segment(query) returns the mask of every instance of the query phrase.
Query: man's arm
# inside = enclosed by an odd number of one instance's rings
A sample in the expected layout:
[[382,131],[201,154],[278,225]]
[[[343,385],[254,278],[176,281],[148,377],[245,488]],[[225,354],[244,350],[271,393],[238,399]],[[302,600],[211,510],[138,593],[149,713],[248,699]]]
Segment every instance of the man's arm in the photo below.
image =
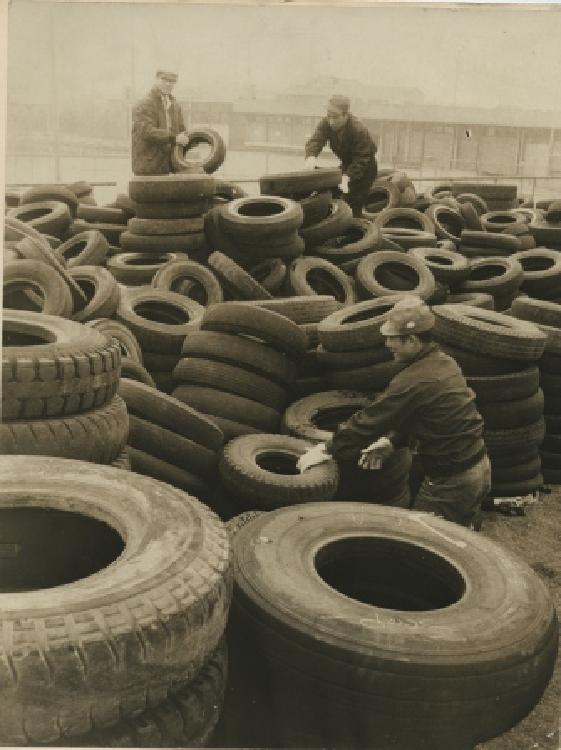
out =
[[305,143],[305,154],[306,158],[311,156],[316,157],[319,155],[327,142],[329,133],[327,120],[324,117],[318,124],[315,131],[309,140]]
[[157,112],[153,104],[148,101],[143,101],[136,105],[133,110],[133,129],[140,133],[146,140],[158,143],[166,143],[175,141],[175,137],[170,135],[167,129],[157,127],[158,120],[157,116]]
[[371,139],[369,134],[365,127],[355,131],[352,144],[353,158],[347,169],[347,173],[351,182],[359,180],[363,178],[372,161],[373,155],[373,149]]

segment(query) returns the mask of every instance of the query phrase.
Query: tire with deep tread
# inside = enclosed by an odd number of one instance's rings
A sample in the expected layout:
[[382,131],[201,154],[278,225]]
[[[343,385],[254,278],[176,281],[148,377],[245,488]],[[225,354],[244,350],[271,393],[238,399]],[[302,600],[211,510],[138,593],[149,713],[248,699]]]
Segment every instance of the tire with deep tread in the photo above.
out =
[[215,389],[198,386],[181,385],[174,388],[171,395],[181,401],[196,409],[210,418],[216,416],[236,422],[254,427],[259,431],[274,432],[279,428],[280,416],[279,412],[253,400]]
[[116,280],[110,271],[100,266],[77,266],[70,269],[69,273],[81,287],[88,298],[86,305],[80,300],[75,300],[74,309],[72,319],[82,323],[100,318],[111,318],[115,313],[119,303],[120,295],[120,290]]
[[[436,287],[435,279],[432,273],[423,262],[412,256],[394,251],[379,251],[366,256],[360,261],[356,271],[356,279],[359,290],[366,297],[380,297],[401,293],[417,295],[425,301],[434,294]],[[384,266],[390,270],[394,267],[403,272],[404,283],[393,284],[397,288],[392,288],[384,284],[380,271],[385,272]],[[396,275],[392,273],[389,283],[394,283]]]
[[[154,288],[169,291],[177,291],[194,300],[205,307],[223,301],[223,294],[222,289],[215,275],[202,264],[187,260],[177,260],[162,265],[152,278],[151,284]],[[189,282],[189,287],[181,286],[184,281]]]
[[303,296],[330,295],[343,305],[352,305],[356,300],[356,295],[352,279],[335,265],[327,260],[316,257],[302,257],[293,262],[288,271],[287,282],[290,292],[297,296]]
[[55,254],[61,261],[65,261],[69,268],[84,265],[102,265],[107,255],[109,246],[107,240],[100,232],[94,230],[90,230],[75,235],[57,248]]
[[510,372],[503,375],[487,376],[475,376],[467,378],[467,383],[475,392],[477,399],[477,403],[487,403],[506,402],[511,403],[532,396],[540,386],[540,371],[535,365],[516,372]]
[[96,319],[86,322],[86,326],[97,330],[104,334],[115,341],[119,348],[123,357],[127,357],[136,361],[142,364],[142,353],[139,342],[129,328],[116,320],[106,319]]
[[326,391],[317,393],[294,402],[285,410],[282,421],[282,432],[301,439],[324,442],[332,436],[333,431],[327,429],[322,426],[325,420],[338,424],[347,420],[355,412],[373,403],[370,398],[359,392],[340,390],[342,391]]
[[208,258],[208,264],[213,272],[232,293],[237,299],[246,299],[250,300],[261,299],[272,299],[272,294],[266,289],[239,265],[227,256],[219,251],[215,251]]

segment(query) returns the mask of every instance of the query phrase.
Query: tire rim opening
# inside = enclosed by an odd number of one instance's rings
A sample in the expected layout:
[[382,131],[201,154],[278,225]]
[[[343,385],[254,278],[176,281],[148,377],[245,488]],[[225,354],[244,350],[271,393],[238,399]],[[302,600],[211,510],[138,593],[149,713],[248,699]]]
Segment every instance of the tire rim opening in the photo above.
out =
[[384,287],[398,291],[411,291],[417,288],[420,282],[418,273],[413,269],[402,264],[394,263],[384,263],[374,270],[375,279]]
[[51,209],[47,208],[36,208],[27,210],[19,214],[19,219],[24,222],[28,223],[32,221],[43,217],[51,213]]
[[194,140],[182,149],[182,158],[183,160],[193,164],[201,164],[207,161],[212,154],[213,148],[207,141],[199,140]]
[[495,264],[487,264],[474,269],[470,272],[469,281],[488,280],[498,278],[506,273],[506,267]]
[[264,470],[275,474],[288,475],[300,475],[300,471],[297,469],[296,464],[299,457],[288,453],[278,451],[265,451],[258,455],[255,460],[257,465]]
[[394,304],[387,304],[376,308],[376,309],[359,312],[344,318],[341,325],[346,325],[374,319],[386,314],[393,308]]
[[464,226],[457,216],[451,213],[439,212],[437,217],[437,221],[446,232],[456,238],[459,239]]
[[[42,312],[45,304],[45,298],[44,291],[36,284],[31,281],[8,283],[4,285],[3,296],[3,308],[35,312]],[[46,343],[43,340],[39,343]]]
[[75,258],[83,252],[87,245],[87,241],[81,240],[74,243],[63,250],[63,255],[66,260]]
[[180,308],[165,302],[146,302],[137,303],[134,307],[134,312],[141,317],[154,322],[170,325],[182,325],[190,322],[190,316]]
[[323,409],[313,416],[311,419],[313,426],[322,431],[334,432],[338,425],[347,420],[357,411],[362,408],[361,405],[336,406]]
[[163,255],[155,256],[148,256],[148,255],[141,258],[132,258],[123,260],[126,266],[136,266],[148,268],[158,267],[170,261],[172,259],[168,256]]
[[378,608],[405,611],[431,611],[445,608],[459,601],[466,590],[465,582],[459,571],[445,559],[422,547],[411,543],[379,537],[352,537],[332,542],[324,546],[316,555],[315,566],[317,573],[327,585],[347,597]]
[[420,220],[404,216],[400,216],[391,219],[384,224],[384,229],[388,228],[405,229],[411,229],[421,231],[425,230],[424,229]]
[[83,300],[76,295],[74,313],[75,314],[84,310],[87,305],[91,302],[96,292],[96,287],[93,281],[89,279],[75,277],[75,280],[87,297],[86,301]]
[[285,210],[285,206],[273,202],[265,201],[257,201],[252,203],[244,204],[238,207],[237,212],[240,216],[255,217],[262,217],[282,214]]
[[347,296],[340,282],[330,273],[323,269],[311,269],[306,275],[306,279],[309,285],[318,295],[327,295],[335,297],[337,301],[342,303],[346,301]]
[[424,257],[426,261],[434,264],[440,266],[450,266],[454,265],[454,261],[452,259],[442,256],[428,255]]
[[204,286],[197,281],[186,277],[181,277],[174,281],[171,286],[171,291],[190,298],[203,306],[206,306],[208,301],[208,296]]
[[524,271],[529,272],[536,272],[548,270],[557,264],[552,258],[540,257],[536,257],[532,258],[528,257],[528,258],[519,259]]
[[0,593],[12,593],[51,588],[75,582],[98,572],[109,565],[121,555],[125,545],[120,535],[106,523],[82,514],[43,508],[4,508],[0,510]]
[[[42,334],[36,331],[32,333],[27,331],[15,330],[10,328],[11,324],[9,320],[5,320],[2,330],[2,346],[31,346],[42,345],[54,342],[56,339],[54,335],[50,334],[46,331]],[[4,304],[6,307],[6,302],[4,298]]]

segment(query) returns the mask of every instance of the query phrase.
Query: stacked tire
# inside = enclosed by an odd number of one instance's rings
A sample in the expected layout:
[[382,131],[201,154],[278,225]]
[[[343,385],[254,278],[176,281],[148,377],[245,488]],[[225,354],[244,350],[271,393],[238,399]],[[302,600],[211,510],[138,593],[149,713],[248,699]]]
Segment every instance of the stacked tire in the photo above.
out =
[[253,305],[227,301],[207,308],[200,322],[200,330],[187,335],[183,344],[182,356],[173,373],[174,381],[179,384],[173,391],[173,396],[207,415],[217,423],[227,439],[254,432],[274,432],[278,430],[282,413],[291,399],[291,390],[297,375],[296,361],[305,351],[307,343],[305,335],[296,324],[284,316],[263,308],[257,312]]
[[551,301],[561,305],[561,251],[540,247],[533,249],[528,249],[515,253],[510,257],[521,264],[523,271],[523,276],[520,291],[535,299]]
[[538,363],[546,344],[546,336],[533,324],[495,312],[469,306],[456,304],[436,306],[432,309],[436,317],[435,336],[445,351],[456,359],[476,397],[476,405],[484,421],[484,438],[492,468],[492,483],[491,494],[496,497],[526,495],[539,489],[543,483],[539,450],[545,433],[543,392],[540,387]]
[[372,184],[363,211],[363,215],[366,219],[373,220],[379,213],[385,209],[404,207],[410,207],[415,204],[417,196],[412,182],[404,172],[398,172],[390,170],[379,170],[376,179]]
[[478,183],[459,181],[454,181],[451,185],[453,195],[458,196],[464,194],[471,194],[477,196],[483,200],[490,211],[515,209],[518,205],[517,198],[517,185],[495,183],[497,184]]
[[120,245],[120,237],[125,232],[130,214],[117,207],[84,205],[80,204],[78,207],[76,218],[70,228],[70,234],[74,235],[82,233],[86,231],[98,231],[106,238],[110,245],[117,247]]
[[206,745],[220,715],[226,680],[227,655],[223,637],[231,598],[232,579],[229,542],[225,528],[208,508],[187,494],[153,479],[103,466],[48,457],[5,456],[0,459],[0,505],[3,517],[26,555],[3,568],[3,630],[13,634],[2,643],[8,668],[2,683],[0,709],[0,741],[6,745],[182,747]]

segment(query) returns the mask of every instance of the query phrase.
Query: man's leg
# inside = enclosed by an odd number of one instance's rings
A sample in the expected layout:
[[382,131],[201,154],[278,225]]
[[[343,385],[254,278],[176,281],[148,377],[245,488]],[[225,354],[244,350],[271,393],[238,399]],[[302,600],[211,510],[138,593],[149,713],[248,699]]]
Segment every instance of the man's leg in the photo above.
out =
[[373,180],[370,176],[368,178],[355,182],[349,183],[349,193],[343,196],[345,200],[352,209],[354,218],[361,218],[363,209],[370,191]]

